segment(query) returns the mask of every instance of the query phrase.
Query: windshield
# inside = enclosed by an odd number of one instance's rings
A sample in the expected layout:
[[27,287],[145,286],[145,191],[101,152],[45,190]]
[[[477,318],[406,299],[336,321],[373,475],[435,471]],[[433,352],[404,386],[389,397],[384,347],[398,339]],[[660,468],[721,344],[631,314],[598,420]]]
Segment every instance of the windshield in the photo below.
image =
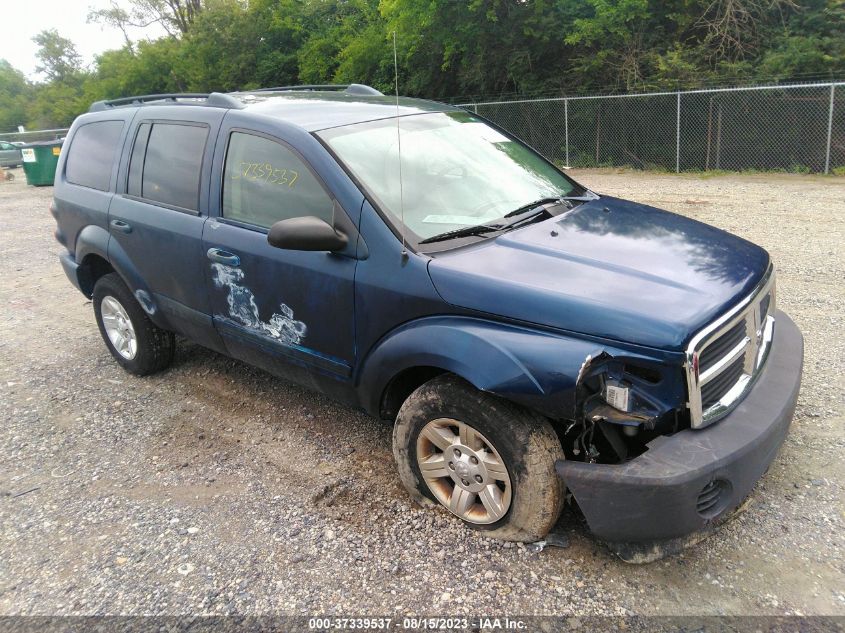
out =
[[[414,115],[334,128],[318,133],[400,229],[403,225],[407,240],[418,243],[429,238],[467,227],[495,224],[510,212],[535,201],[569,195],[576,185],[527,146],[508,137],[467,112],[459,111]],[[401,137],[401,199],[404,203],[404,223],[401,219],[399,145]]]

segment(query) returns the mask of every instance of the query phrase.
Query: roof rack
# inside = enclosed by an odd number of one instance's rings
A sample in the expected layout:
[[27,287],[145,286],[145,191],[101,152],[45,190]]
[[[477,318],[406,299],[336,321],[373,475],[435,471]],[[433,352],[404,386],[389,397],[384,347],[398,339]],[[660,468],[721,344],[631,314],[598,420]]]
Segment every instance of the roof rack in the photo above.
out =
[[[241,101],[231,95],[215,92],[210,93],[170,93],[134,96],[108,100],[96,101],[89,107],[89,112],[104,111],[114,107],[149,104],[161,105],[170,104],[197,105],[230,109],[241,109],[245,107]],[[192,100],[187,102],[179,100]]]
[[243,92],[275,92],[298,91],[342,91],[348,94],[364,96],[383,96],[383,93],[367,85],[366,84],[312,84],[283,86],[257,89]]

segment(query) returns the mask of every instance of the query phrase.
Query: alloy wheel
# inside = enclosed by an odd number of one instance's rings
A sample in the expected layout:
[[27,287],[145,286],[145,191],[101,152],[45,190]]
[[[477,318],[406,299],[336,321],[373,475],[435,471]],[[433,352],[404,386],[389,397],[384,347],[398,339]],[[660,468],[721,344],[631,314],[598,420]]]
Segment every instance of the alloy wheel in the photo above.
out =
[[494,523],[504,517],[510,506],[512,498],[511,480],[503,460],[491,442],[470,425],[454,419],[442,418],[428,422],[419,434],[417,441],[417,462],[423,478],[436,499],[451,512],[465,521],[475,524],[487,524]]
[[138,347],[137,338],[134,327],[125,309],[119,301],[111,296],[107,296],[102,299],[100,307],[102,321],[110,342],[118,353],[125,359],[132,360],[137,353]]

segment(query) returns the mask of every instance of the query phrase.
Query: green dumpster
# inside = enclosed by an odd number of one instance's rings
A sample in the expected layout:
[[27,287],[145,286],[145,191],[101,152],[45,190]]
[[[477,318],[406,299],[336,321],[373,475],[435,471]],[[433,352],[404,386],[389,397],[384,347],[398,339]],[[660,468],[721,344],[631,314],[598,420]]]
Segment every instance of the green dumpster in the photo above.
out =
[[21,147],[23,162],[23,167],[26,177],[27,183],[34,186],[53,185],[55,174],[63,139],[29,143]]

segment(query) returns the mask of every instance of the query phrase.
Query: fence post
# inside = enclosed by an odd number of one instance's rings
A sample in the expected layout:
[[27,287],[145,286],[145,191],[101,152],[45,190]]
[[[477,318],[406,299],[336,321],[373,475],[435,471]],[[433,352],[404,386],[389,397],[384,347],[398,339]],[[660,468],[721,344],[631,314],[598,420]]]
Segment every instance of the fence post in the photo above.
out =
[[565,152],[566,166],[569,167],[570,166],[569,151],[569,146],[568,123],[568,99],[564,99],[565,113]]
[[829,114],[828,119],[827,140],[826,145],[825,174],[829,174],[831,145],[832,139],[832,130],[834,107],[835,84],[831,84],[830,89]]
[[473,106],[475,114],[478,114],[478,104],[476,103],[477,104],[473,104]]
[[680,119],[681,97],[681,93],[677,91],[676,121],[676,173],[679,173],[680,161]]

